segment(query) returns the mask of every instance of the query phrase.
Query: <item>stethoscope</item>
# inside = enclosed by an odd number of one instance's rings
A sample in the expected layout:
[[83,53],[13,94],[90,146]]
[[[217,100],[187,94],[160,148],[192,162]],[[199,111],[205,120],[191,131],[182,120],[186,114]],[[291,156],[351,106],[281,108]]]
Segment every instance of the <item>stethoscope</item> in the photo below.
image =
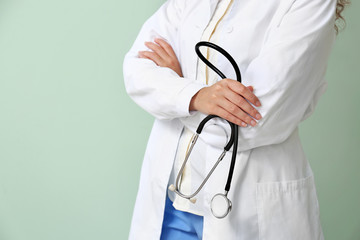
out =
[[[226,120],[231,128],[231,133],[230,138],[223,151],[216,162],[195,192],[191,194],[183,194],[180,190],[180,183],[185,167],[193,148],[206,123],[213,118],[220,118],[219,116],[213,115],[209,115],[201,121],[197,129],[183,163],[176,178],[175,187],[172,183],[169,187],[169,189],[184,198],[189,199],[193,203],[197,202],[195,197],[203,187],[231,147],[233,147],[232,157],[224,193],[219,193],[213,196],[210,206],[213,215],[218,218],[223,218],[228,215],[232,208],[232,203],[227,196],[230,189],[236,158],[238,142],[238,126]],[[198,56],[202,61],[219,75],[223,79],[227,78],[224,74],[205,58],[200,51],[200,47],[203,46],[209,47],[219,52],[229,60],[235,70],[237,81],[241,82],[241,74],[238,66],[233,58],[224,49],[213,43],[202,41],[196,44],[195,49]]]

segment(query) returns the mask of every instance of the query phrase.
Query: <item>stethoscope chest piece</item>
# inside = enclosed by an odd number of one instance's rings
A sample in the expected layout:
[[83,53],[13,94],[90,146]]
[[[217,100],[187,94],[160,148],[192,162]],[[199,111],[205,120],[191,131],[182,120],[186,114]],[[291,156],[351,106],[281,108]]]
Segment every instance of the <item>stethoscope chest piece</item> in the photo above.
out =
[[222,218],[226,217],[231,210],[232,209],[232,205],[231,201],[227,198],[226,194],[223,194],[219,193],[219,194],[214,195],[211,201],[211,203],[210,207],[213,215],[217,218]]

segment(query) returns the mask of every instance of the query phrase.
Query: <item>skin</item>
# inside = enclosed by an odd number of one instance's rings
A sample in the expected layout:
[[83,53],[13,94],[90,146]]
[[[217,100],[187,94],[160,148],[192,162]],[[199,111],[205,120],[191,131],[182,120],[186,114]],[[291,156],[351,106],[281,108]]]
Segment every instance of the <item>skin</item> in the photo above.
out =
[[[212,85],[201,89],[192,97],[189,107],[189,111],[199,111],[205,114],[213,114],[221,117],[242,127],[251,126],[256,126],[258,119],[259,121],[262,117],[256,108],[261,106],[260,102],[253,92],[254,90],[252,86],[246,86],[236,80],[230,79],[223,79]],[[183,77],[181,67],[173,48],[163,39],[158,38],[151,42],[145,42],[145,44],[151,51],[141,51],[138,53],[140,58],[149,59],[159,66],[169,68],[176,72],[181,77]]]

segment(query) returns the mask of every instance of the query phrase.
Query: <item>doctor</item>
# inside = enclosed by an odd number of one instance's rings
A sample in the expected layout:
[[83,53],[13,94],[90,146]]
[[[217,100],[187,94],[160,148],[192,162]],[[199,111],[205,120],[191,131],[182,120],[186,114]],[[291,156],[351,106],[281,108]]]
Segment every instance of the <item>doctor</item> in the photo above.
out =
[[[145,23],[124,61],[124,79],[127,92],[136,103],[156,118],[149,140],[142,167],[139,188],[132,221],[129,239],[190,239],[191,229],[195,229],[193,235],[200,239],[281,240],[312,240],[323,239],[313,173],[301,145],[298,132],[298,124],[311,115],[319,98],[326,89],[325,75],[328,58],[336,36],[335,25],[336,0],[276,0],[272,1],[254,0],[168,0]],[[195,205],[167,191],[182,162],[189,142],[199,123],[208,114],[215,114],[240,126],[239,131],[237,158],[231,190],[228,195],[233,204],[233,209],[225,219],[217,219],[211,214],[210,201],[213,195],[224,190],[231,154],[226,156],[200,193]],[[216,119],[200,134],[199,145],[183,177],[182,190],[191,192],[207,173],[221,152],[231,131],[223,120]],[[234,57],[242,72],[242,84],[235,81],[235,75],[230,64],[215,52],[208,49],[202,49],[205,56],[230,78],[221,80],[197,59],[193,46],[201,40],[212,41],[225,49]],[[179,232],[189,231],[189,238],[164,237],[172,227],[169,223],[169,211],[184,213],[189,225]]]

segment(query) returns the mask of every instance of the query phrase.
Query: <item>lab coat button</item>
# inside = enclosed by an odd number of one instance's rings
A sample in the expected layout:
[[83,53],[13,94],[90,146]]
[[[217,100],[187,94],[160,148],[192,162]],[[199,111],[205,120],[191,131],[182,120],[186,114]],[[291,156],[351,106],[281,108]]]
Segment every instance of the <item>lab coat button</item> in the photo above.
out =
[[227,33],[231,33],[233,31],[233,27],[231,26],[230,26],[226,29]]

